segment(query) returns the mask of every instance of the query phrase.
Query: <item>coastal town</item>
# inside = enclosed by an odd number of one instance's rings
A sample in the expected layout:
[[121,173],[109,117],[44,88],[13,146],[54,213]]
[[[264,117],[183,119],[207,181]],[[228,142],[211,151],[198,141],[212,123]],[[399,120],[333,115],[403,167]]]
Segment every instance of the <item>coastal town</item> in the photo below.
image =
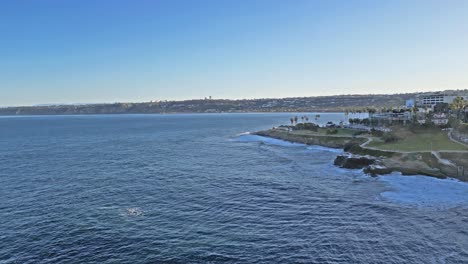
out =
[[[435,94],[444,94],[447,98],[459,95],[468,95],[468,90],[445,90],[438,93],[423,92],[417,93],[391,94],[352,94],[321,96],[274,98],[242,99],[221,99],[214,96],[200,97],[200,99],[180,100],[167,100],[159,98],[143,102],[125,102],[82,104],[62,104],[54,103],[31,106],[18,106],[0,107],[0,115],[64,115],[113,114],[142,114],[155,113],[160,114],[183,113],[231,113],[264,112],[347,112],[365,113],[369,108],[378,111],[399,109],[406,105],[407,101],[422,102],[424,97],[430,97]],[[420,105],[422,111],[424,106]]]

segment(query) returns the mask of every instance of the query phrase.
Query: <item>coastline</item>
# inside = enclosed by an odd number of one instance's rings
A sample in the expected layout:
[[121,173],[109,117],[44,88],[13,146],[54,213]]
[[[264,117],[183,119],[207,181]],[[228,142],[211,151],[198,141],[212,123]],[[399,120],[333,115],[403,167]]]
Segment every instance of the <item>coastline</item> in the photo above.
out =
[[459,175],[459,166],[463,166],[464,158],[457,155],[458,159],[454,157],[453,153],[447,152],[421,152],[403,153],[384,150],[371,149],[363,147],[368,140],[366,137],[353,137],[326,135],[299,135],[282,130],[276,129],[270,129],[251,133],[255,135],[273,138],[295,143],[299,143],[309,145],[315,145],[337,149],[343,149],[344,154],[338,155],[334,162],[335,165],[343,168],[354,169],[360,169],[371,176],[384,175],[394,172],[399,172],[403,175],[421,175],[439,178],[454,178],[468,183],[468,179],[466,172]]

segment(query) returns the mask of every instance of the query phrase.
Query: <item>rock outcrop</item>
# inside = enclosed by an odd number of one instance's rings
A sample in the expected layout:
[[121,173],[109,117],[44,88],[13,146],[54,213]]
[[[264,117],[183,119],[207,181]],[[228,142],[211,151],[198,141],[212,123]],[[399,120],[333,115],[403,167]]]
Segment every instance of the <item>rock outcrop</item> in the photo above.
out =
[[393,170],[383,165],[375,164],[373,164],[368,166],[363,169],[363,172],[372,176],[383,175],[389,174],[393,172]]
[[342,168],[355,169],[362,169],[370,165],[374,164],[376,160],[373,158],[365,156],[344,155],[338,155],[333,164]]
[[353,169],[363,169],[363,172],[372,176],[389,174],[394,170],[391,168],[389,168],[382,164],[381,160],[379,160],[373,157],[368,156],[364,156],[354,155],[348,154],[350,155],[338,155],[334,161],[334,165],[338,166],[342,168]]

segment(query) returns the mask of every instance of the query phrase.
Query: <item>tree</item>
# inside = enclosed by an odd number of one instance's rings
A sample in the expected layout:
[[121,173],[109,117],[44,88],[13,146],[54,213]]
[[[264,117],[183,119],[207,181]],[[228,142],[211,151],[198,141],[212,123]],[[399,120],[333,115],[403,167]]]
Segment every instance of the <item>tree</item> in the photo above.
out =
[[426,121],[427,123],[427,119],[428,107],[427,105],[424,105],[423,110],[424,108],[424,118]]
[[370,119],[369,118],[365,118],[360,121],[361,123],[362,124],[368,126],[370,125]]
[[357,110],[358,116],[360,119],[361,117],[362,110],[360,109]]
[[415,106],[411,109],[412,111],[412,120],[413,124],[416,124],[417,122],[417,113],[419,110],[417,106]]
[[456,111],[457,115],[457,119],[460,119],[460,114],[461,110],[465,108],[467,104],[467,102],[461,97],[456,97],[453,101],[450,107],[453,111]]
[[434,107],[434,112],[441,113],[447,113],[449,105],[446,103],[437,103]]
[[294,118],[291,117],[290,120],[292,126],[294,123]]
[[466,123],[467,122],[468,106],[468,100],[464,100],[464,104],[463,106],[460,110],[461,117],[460,118],[461,121]]
[[366,109],[368,113],[369,124],[373,126],[374,126],[374,123],[376,122],[372,122],[376,120],[373,118],[373,114],[376,113],[377,110],[374,108],[368,108]]
[[298,117],[296,115],[294,118],[294,121],[297,125],[298,119]]

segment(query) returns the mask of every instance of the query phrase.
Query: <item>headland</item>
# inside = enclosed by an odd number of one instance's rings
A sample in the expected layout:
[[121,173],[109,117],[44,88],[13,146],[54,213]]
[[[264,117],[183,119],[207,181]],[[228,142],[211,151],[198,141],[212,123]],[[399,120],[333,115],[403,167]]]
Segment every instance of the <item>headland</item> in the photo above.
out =
[[342,127],[329,128],[312,125],[305,127],[301,124],[277,127],[268,130],[255,132],[256,135],[309,145],[317,145],[325,147],[343,149],[343,154],[338,155],[334,161],[335,165],[343,168],[354,169],[361,169],[366,173],[372,176],[389,174],[393,172],[400,172],[404,175],[423,175],[441,178],[451,177],[463,181],[468,181],[468,159],[468,148],[449,139],[447,132],[439,129],[411,130],[407,128],[397,127],[392,128],[392,134],[403,138],[393,141],[385,141],[386,138],[390,137],[389,132],[384,132],[373,129],[367,131]]

